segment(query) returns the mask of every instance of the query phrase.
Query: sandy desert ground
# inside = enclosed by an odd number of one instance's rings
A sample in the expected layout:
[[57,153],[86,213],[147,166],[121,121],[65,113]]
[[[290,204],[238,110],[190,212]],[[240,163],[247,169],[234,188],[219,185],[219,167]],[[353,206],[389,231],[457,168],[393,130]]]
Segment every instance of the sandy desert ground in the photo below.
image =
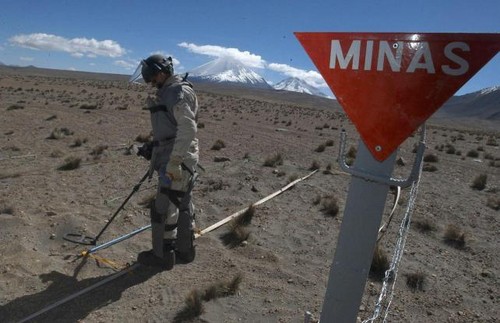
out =
[[[336,105],[317,105],[254,93],[223,92],[199,85],[200,110],[201,175],[194,191],[198,228],[203,229],[250,205],[319,167],[319,171],[280,195],[256,207],[250,224],[244,227],[250,234],[244,243],[227,246],[220,237],[229,231],[226,225],[197,239],[197,257],[193,263],[176,265],[170,272],[140,267],[105,285],[38,316],[33,322],[302,322],[306,310],[319,317],[351,177],[341,171],[337,163],[340,129],[347,129],[349,147],[356,147],[358,139],[354,128]],[[130,147],[150,133],[149,116],[143,102],[151,90],[127,84],[126,78],[117,76],[1,67],[0,83],[0,322],[16,322],[62,299],[115,274],[115,270],[93,258],[77,258],[88,247],[62,240],[63,234],[76,232],[95,236],[145,173],[148,163],[131,152]],[[426,158],[411,226],[395,286],[393,302],[388,317],[388,322],[497,322],[500,318],[499,220],[500,210],[500,125],[487,128],[475,120],[459,124],[449,120],[430,120],[428,126]],[[155,179],[145,182],[99,240],[103,243],[149,224],[148,202],[155,191]],[[112,261],[120,268],[133,263],[139,252],[150,248],[150,237],[147,231],[94,254]],[[236,292],[202,302],[202,314],[191,317],[185,301],[189,295],[206,295],[209,288],[236,278],[242,277]],[[378,246],[390,259],[409,194],[406,188],[387,232]],[[370,318],[382,284],[375,276],[368,279],[358,320]],[[413,148],[418,137],[411,137],[401,147],[398,154],[405,162],[395,167],[395,176],[407,177],[414,158]],[[339,214],[327,214],[327,201],[338,202]],[[263,165],[278,153],[284,161],[273,167]],[[76,169],[59,170],[70,159],[81,161]],[[384,217],[386,221],[394,196],[389,194]],[[223,141],[225,148],[213,149],[216,141]]]

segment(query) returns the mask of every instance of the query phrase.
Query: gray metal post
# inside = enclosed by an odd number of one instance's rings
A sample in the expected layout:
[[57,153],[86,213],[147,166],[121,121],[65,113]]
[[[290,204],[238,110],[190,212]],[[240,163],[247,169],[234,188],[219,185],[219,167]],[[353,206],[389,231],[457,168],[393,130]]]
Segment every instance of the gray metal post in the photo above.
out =
[[[321,314],[320,323],[349,323],[356,322],[357,315],[363,294],[370,267],[379,227],[383,213],[389,188],[388,185],[366,180],[358,177],[352,177],[346,203],[334,259],[330,271],[328,283]],[[363,142],[360,140],[356,159],[353,167],[367,173],[378,175],[379,177],[390,178],[394,167],[397,151],[388,158],[382,162],[375,160]]]

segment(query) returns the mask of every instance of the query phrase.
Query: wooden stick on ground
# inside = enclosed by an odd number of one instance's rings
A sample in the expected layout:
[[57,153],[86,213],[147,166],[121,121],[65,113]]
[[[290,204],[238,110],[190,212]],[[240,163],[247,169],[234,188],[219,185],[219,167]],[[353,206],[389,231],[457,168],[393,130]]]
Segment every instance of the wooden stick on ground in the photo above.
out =
[[[250,208],[248,207],[241,210],[212,225],[206,228],[195,234],[195,239],[205,234],[214,230],[227,223],[233,219],[246,212]],[[273,198],[289,189],[299,182],[304,180],[311,176],[319,170],[314,170],[314,171],[305,176],[294,181],[285,186],[279,190],[267,196],[251,205],[253,206],[257,206]]]

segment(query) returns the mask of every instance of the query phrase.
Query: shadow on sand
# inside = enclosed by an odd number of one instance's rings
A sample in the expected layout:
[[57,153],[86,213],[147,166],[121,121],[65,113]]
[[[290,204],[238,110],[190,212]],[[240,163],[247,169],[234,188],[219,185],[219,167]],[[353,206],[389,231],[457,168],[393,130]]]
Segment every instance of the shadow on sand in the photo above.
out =
[[26,322],[75,322],[85,318],[89,313],[120,299],[122,292],[135,285],[140,284],[160,272],[161,270],[147,267],[139,265],[135,265],[119,273],[115,273],[108,275],[80,280],[76,278],[79,272],[86,262],[87,258],[84,258],[75,271],[74,275],[70,276],[54,271],[39,276],[42,282],[51,282],[51,284],[44,290],[37,293],[20,297],[0,307],[0,322],[18,322],[27,318],[33,314],[66,298],[106,279],[112,279],[112,276],[118,275],[119,277],[87,292]]

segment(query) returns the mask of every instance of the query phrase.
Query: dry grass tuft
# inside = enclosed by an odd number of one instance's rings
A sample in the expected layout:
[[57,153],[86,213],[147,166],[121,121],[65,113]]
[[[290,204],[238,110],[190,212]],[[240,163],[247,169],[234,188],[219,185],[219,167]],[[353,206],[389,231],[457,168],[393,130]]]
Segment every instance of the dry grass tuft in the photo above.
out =
[[183,309],[175,315],[173,322],[175,323],[188,322],[201,315],[204,311],[201,292],[196,289],[191,291],[188,295],[185,300],[185,305]]
[[225,142],[223,140],[219,139],[217,140],[216,141],[213,145],[212,144],[211,150],[217,150],[217,151],[221,149],[226,147]]
[[466,156],[469,157],[474,158],[478,158],[479,156],[479,152],[476,150],[471,150],[467,152]]
[[94,159],[98,159],[104,152],[104,151],[108,149],[108,146],[106,145],[99,145],[95,147],[94,147],[90,153],[90,155],[94,157]]
[[64,128],[55,128],[47,138],[47,139],[51,139],[55,140],[63,138],[64,136],[68,136],[73,135],[73,132],[71,131],[67,128],[63,127]]
[[255,214],[255,210],[256,208],[252,203],[245,212],[238,216],[233,220],[235,225],[240,226],[246,226],[250,224]]
[[218,298],[230,296],[236,294],[243,279],[243,275],[239,273],[229,281],[219,281],[207,287],[203,292],[196,289],[192,290],[185,299],[185,307],[178,313],[177,313],[173,321],[174,323],[189,322],[193,320],[204,312],[203,301],[207,302]]
[[57,168],[58,170],[65,171],[73,170],[79,168],[81,161],[81,159],[76,157],[69,157],[65,159],[65,163]]
[[221,235],[220,237],[224,245],[229,248],[234,248],[241,245],[245,241],[247,241],[250,235],[250,231],[245,228],[244,226],[240,225],[233,221],[232,220],[229,226],[229,230]]
[[0,180],[10,178],[16,178],[20,176],[20,173],[0,173]]
[[244,276],[239,272],[234,278],[228,281],[220,281],[213,284],[207,287],[204,292],[202,297],[203,301],[211,301],[211,300],[232,295],[234,295],[238,290],[242,280]]
[[322,200],[322,211],[327,215],[334,217],[338,214],[339,210],[339,206],[338,201],[336,197],[332,195],[328,195],[330,196],[325,196]]
[[382,281],[385,276],[385,272],[388,270],[390,265],[388,257],[385,251],[379,247],[378,243],[375,248],[370,269],[370,277],[376,280],[381,281]]
[[96,104],[83,104],[78,108],[85,110],[94,110],[98,109],[98,105]]
[[355,158],[356,160],[357,150],[354,146],[350,146],[350,147],[347,153],[346,154],[346,164],[350,166],[352,166],[354,163]]
[[434,172],[438,170],[436,166],[431,164],[425,163],[424,164],[422,170],[428,172]]
[[24,109],[24,106],[17,104],[12,104],[14,105],[10,105],[7,109],[7,111],[16,110]]
[[496,196],[497,197],[489,197],[487,201],[487,206],[493,209],[494,210],[500,210],[500,197]]
[[74,143],[69,146],[72,148],[79,147],[81,146],[88,141],[87,138],[81,139],[82,138],[78,138],[73,142]]
[[425,155],[423,159],[424,162],[433,163],[438,162],[439,160],[437,156],[437,155],[431,153],[426,155]]
[[410,273],[411,274],[406,274],[406,285],[413,291],[424,291],[425,275],[423,272],[419,271],[418,272]]
[[430,220],[427,218],[423,218],[425,219],[417,219],[413,221],[413,225],[416,229],[417,230],[422,233],[428,233],[434,231],[436,231],[436,227],[434,223]]
[[444,234],[444,242],[449,245],[455,248],[460,249],[465,249],[466,241],[465,234],[461,229],[454,225],[449,225],[446,230]]
[[266,158],[266,159],[264,162],[263,166],[270,167],[274,167],[279,165],[283,165],[283,158],[281,154],[282,153],[276,153],[276,154],[270,157]]
[[3,214],[14,215],[15,210],[14,209],[12,206],[6,204],[6,202],[2,200],[1,202],[0,200],[0,214]]
[[325,144],[321,144],[313,151],[318,152],[324,152],[326,148],[326,145]]
[[487,181],[487,175],[485,174],[480,174],[474,179],[471,185],[471,188],[478,190],[482,190],[485,189]]
[[316,160],[314,160],[309,168],[310,171],[319,170],[321,166],[319,162]]

